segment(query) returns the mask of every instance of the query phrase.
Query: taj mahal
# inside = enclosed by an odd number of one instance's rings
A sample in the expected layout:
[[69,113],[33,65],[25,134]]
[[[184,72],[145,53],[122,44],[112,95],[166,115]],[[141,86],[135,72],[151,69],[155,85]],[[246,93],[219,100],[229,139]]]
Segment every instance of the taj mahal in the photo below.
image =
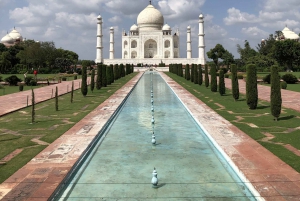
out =
[[129,32],[123,31],[122,34],[122,58],[118,59],[115,58],[114,41],[114,28],[110,27],[110,36],[109,59],[103,59],[103,39],[102,28],[103,20],[100,14],[97,18],[97,38],[96,63],[113,64],[129,63],[135,65],[139,63],[151,65],[156,65],[162,62],[168,65],[174,63],[193,64],[206,64],[205,56],[204,23],[204,17],[201,13],[199,17],[198,52],[198,58],[192,58],[192,52],[191,29],[190,25],[187,28],[187,54],[185,59],[180,56],[180,35],[177,29],[173,34],[171,27],[167,24],[164,23],[164,18],[161,12],[152,5],[151,0],[149,4],[144,10],[140,12],[137,18],[137,24],[132,25]]

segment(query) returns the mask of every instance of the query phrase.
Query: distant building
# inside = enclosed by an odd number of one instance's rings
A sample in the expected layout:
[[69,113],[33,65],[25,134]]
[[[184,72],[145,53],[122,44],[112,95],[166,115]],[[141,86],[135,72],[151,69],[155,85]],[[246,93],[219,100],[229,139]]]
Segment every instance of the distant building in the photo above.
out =
[[15,45],[23,41],[23,38],[21,34],[14,28],[11,32],[6,35],[1,39],[1,43],[5,45],[6,47],[10,47]]
[[299,34],[298,36],[295,32],[291,31],[288,27],[285,27],[282,31],[282,35],[278,37],[276,37],[276,40],[284,40],[289,39],[299,41]]

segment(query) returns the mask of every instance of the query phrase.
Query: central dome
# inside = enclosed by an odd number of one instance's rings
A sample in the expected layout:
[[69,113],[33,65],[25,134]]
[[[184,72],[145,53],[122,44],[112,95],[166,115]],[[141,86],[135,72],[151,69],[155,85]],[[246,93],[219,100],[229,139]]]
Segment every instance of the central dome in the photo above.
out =
[[161,30],[164,23],[164,18],[160,11],[156,9],[153,5],[149,5],[138,15],[137,22],[138,25],[140,30]]

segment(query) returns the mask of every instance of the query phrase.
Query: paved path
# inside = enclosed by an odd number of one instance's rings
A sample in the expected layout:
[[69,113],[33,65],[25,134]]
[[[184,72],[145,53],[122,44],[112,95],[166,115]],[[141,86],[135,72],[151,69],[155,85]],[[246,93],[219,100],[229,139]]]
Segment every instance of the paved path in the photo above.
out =
[[[6,95],[2,96],[0,96],[0,117],[8,113],[10,113],[23,108],[27,107],[27,99],[28,101],[28,105],[31,105],[31,99],[32,95],[31,94],[31,90],[27,90],[27,91],[20,92]],[[50,99],[54,97],[55,93],[56,87],[58,87],[58,95],[62,95],[67,93],[71,91],[72,83],[72,81],[64,81],[61,83],[35,89],[34,88],[35,96],[35,102],[37,103],[45,101]],[[77,79],[79,80],[74,80],[74,90],[79,89],[81,85],[82,79]],[[90,76],[88,79],[88,84],[90,81]]]
[[[300,93],[288,90],[281,89],[282,99],[282,105],[283,107],[292,109],[300,112]],[[267,101],[270,101],[270,89],[272,89],[268,86],[260,85],[258,85],[258,93],[259,99]],[[243,80],[239,80],[239,87],[240,93],[246,94],[246,82]],[[231,79],[226,78],[225,81],[226,88],[232,89]]]

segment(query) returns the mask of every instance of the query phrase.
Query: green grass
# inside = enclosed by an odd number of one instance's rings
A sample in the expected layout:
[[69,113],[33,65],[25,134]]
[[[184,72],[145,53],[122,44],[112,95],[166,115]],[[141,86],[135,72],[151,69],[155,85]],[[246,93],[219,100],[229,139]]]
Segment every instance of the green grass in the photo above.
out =
[[80,90],[76,90],[74,93],[74,102],[70,104],[70,93],[59,97],[59,111],[55,111],[55,100],[53,99],[36,105],[36,123],[30,125],[31,119],[31,107],[0,117],[0,159],[17,149],[24,149],[21,153],[14,158],[5,165],[0,165],[0,183],[1,183],[24,165],[45,148],[45,146],[39,145],[31,141],[34,137],[40,137],[40,140],[51,143],[63,134],[108,98],[137,74],[136,72],[116,81],[111,85],[100,90],[95,89],[92,94],[90,90],[87,96],[83,97]]
[[[37,77],[37,79],[56,79],[56,80],[63,75],[69,76],[70,78],[68,79],[72,80],[74,79],[72,79],[74,75],[70,74],[38,74]],[[24,81],[24,75],[22,74],[0,74],[0,75],[4,81],[5,78],[12,76],[10,75],[15,75],[19,78]],[[34,77],[34,74],[27,74],[27,77],[30,76]],[[78,79],[81,79],[81,75],[78,75]]]
[[[270,102],[260,101],[256,110],[249,110],[245,100],[245,96],[240,93],[240,100],[235,102],[230,91],[227,89],[226,96],[222,96],[217,92],[213,93],[209,88],[205,88],[205,86],[200,86],[188,81],[183,78],[171,73],[165,73],[191,93],[210,107],[223,117],[229,121],[252,138],[257,141],[296,170],[296,171],[300,172],[300,157],[291,152],[281,145],[275,143],[289,144],[298,149],[300,149],[299,136],[300,138],[299,130],[291,130],[299,127],[299,123],[300,113],[290,109],[284,108],[278,122],[274,121],[270,111]],[[266,143],[261,141],[265,136],[266,131],[276,137],[271,141]],[[259,128],[253,128],[248,124],[254,124]],[[217,103],[225,107],[225,109],[221,109],[216,103]],[[244,119],[237,121],[238,117],[242,117]],[[286,131],[291,131],[287,133]]]

